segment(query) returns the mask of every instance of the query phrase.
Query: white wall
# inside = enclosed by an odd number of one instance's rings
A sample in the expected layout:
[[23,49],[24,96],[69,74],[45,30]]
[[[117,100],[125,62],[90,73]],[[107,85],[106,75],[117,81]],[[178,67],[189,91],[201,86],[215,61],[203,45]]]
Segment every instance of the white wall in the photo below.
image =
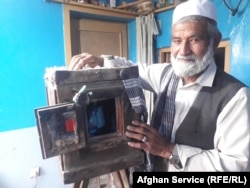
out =
[[[37,127],[31,127],[17,130],[4,132],[0,132],[0,188],[70,188],[74,187],[72,184],[68,184],[64,185],[60,170],[57,157],[52,158],[43,160],[42,156],[37,129]],[[29,178],[30,170],[35,167],[40,167],[40,175],[35,179]]]

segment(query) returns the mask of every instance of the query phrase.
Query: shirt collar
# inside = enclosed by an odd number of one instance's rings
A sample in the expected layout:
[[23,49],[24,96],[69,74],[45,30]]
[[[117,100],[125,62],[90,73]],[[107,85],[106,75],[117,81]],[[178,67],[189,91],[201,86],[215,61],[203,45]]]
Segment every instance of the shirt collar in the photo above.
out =
[[215,63],[213,59],[213,62],[212,60],[208,67],[204,72],[204,73],[199,76],[195,83],[199,84],[200,86],[211,87],[212,87],[212,86],[216,72],[216,70],[217,68]]

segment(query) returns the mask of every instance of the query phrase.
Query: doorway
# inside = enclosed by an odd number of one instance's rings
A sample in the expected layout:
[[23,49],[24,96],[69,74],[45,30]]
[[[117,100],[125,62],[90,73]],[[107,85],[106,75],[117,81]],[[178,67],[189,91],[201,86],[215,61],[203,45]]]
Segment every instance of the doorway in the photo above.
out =
[[99,20],[87,19],[77,19],[71,18],[71,36],[72,56],[83,52],[87,52],[97,56],[104,55],[102,54],[111,55],[115,55],[123,57],[127,57],[127,25],[123,23],[119,23]]

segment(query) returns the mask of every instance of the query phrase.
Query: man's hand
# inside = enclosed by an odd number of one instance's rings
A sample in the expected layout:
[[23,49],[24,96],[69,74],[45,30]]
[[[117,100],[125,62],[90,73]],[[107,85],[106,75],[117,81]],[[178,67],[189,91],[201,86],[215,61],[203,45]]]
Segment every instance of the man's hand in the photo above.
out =
[[103,66],[103,59],[102,57],[98,57],[88,53],[81,53],[83,54],[76,55],[72,57],[70,64],[68,68],[70,70],[78,70],[84,68],[89,67],[93,68],[97,66]]
[[174,144],[169,143],[163,136],[159,134],[159,132],[155,129],[153,127],[141,122],[137,121],[133,121],[132,124],[127,126],[127,130],[125,134],[127,137],[133,139],[128,142],[129,147],[130,146],[138,149],[142,149],[154,155],[162,157],[168,159],[172,153],[173,147],[174,149]]

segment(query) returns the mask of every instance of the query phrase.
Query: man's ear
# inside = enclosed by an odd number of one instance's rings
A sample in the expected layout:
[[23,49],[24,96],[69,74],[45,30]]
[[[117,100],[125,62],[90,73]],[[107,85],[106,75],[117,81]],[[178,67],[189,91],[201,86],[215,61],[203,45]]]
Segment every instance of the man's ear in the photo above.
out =
[[215,50],[218,46],[220,42],[222,37],[221,32],[220,32],[215,36],[214,41],[214,48]]

